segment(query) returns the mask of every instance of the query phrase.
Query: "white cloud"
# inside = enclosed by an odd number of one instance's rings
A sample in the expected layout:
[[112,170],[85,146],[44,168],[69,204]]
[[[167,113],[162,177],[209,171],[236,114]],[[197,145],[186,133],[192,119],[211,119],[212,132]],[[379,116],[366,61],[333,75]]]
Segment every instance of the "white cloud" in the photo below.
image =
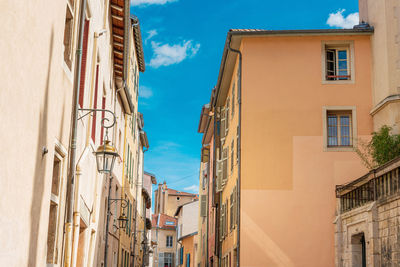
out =
[[146,44],[148,40],[149,40],[158,34],[157,30],[154,29],[147,32],[148,35],[144,41],[145,43]]
[[181,62],[188,57],[190,58],[196,55],[200,48],[200,43],[194,44],[192,40],[187,41],[183,41],[183,43],[170,45],[171,44],[163,44],[156,42],[151,42],[152,47],[154,52],[153,57],[150,61],[149,65],[152,67],[157,68],[161,66],[168,66],[174,64],[180,63]]
[[179,0],[131,0],[131,5],[134,6],[140,6],[157,5],[163,5],[169,3],[175,2]]
[[341,9],[334,13],[330,13],[326,23],[330,26],[332,27],[343,28],[353,28],[353,26],[359,24],[359,14],[358,12],[352,13],[348,15],[345,17],[343,16],[343,12],[345,12],[345,9]]
[[153,96],[153,92],[152,92],[151,88],[150,88],[146,86],[140,86],[139,89],[139,96],[146,99],[151,98]]
[[199,186],[194,184],[194,185],[189,186],[184,188],[185,191],[198,193],[199,190]]

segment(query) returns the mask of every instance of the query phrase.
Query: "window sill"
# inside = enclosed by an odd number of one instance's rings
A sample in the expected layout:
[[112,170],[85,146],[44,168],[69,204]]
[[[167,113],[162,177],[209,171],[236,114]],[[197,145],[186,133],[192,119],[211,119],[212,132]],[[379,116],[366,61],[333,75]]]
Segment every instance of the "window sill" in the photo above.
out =
[[353,84],[355,83],[354,79],[350,79],[352,80],[322,80],[322,84]]
[[345,147],[337,146],[335,147],[324,147],[324,152],[354,152],[355,150],[355,148],[353,146],[349,147]]

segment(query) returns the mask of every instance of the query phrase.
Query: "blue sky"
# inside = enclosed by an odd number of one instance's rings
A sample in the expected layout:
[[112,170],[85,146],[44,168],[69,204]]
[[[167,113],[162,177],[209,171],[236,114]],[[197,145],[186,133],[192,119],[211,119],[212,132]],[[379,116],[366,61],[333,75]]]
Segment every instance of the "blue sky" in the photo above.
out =
[[289,0],[284,1],[258,0],[202,0],[132,0],[131,13],[139,17],[141,27],[146,65],[146,70],[140,77],[139,111],[143,113],[150,146],[149,151],[145,153],[145,170],[155,174],[159,183],[166,181],[170,188],[192,192],[197,192],[201,136],[197,131],[200,112],[202,105],[209,102],[211,90],[216,83],[226,36],[229,29],[236,28],[268,29],[272,30],[285,29],[310,29],[351,27],[358,19],[358,0],[311,0],[307,1]]

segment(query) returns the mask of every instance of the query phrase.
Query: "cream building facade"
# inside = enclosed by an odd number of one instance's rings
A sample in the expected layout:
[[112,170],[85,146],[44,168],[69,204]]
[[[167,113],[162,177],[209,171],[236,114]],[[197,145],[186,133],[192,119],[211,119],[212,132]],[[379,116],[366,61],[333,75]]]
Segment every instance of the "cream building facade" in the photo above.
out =
[[[2,203],[0,211],[12,215],[1,218],[0,265],[5,266],[104,266],[105,236],[109,233],[108,266],[116,266],[122,254],[119,250],[120,229],[118,229],[116,220],[124,211],[119,200],[111,204],[110,229],[105,230],[108,190],[110,185],[110,198],[117,199],[121,198],[124,186],[125,164],[124,141],[127,115],[137,117],[138,82],[139,71],[144,71],[143,51],[137,48],[141,45],[139,22],[130,20],[129,1],[70,0],[54,1],[43,0],[30,3],[3,1],[0,5],[3,14],[1,54],[6,64],[1,64],[1,76],[5,87],[0,93],[0,106],[3,113],[2,127],[9,133],[1,136],[6,143],[16,143],[11,153],[1,161],[3,172],[0,192]],[[71,115],[73,106],[74,88],[79,88],[80,94],[76,97],[80,109],[106,109],[112,111],[116,116],[115,126],[107,132],[101,126],[103,120],[106,125],[113,122],[109,112],[88,113],[83,110],[78,111],[76,154],[74,182],[71,187],[68,165],[70,158]],[[116,160],[111,179],[97,172],[95,158],[92,154],[107,136],[116,148],[120,156]],[[148,145],[136,141],[138,174],[143,173],[143,147]],[[79,45],[78,38],[82,32],[82,52],[80,70],[75,56]],[[68,198],[68,188],[73,188],[74,195]],[[67,215],[70,210],[72,217],[70,222]],[[18,104],[23,108],[14,109]]]

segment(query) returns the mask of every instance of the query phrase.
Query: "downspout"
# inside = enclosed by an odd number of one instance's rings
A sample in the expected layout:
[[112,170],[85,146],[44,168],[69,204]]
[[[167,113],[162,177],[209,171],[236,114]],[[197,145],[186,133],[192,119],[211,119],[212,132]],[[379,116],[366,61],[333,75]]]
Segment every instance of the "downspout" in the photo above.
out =
[[[122,182],[121,195],[121,199],[124,199],[125,180],[125,164],[126,154],[125,156],[126,148],[126,143],[127,137],[126,139],[127,127],[127,114],[124,114],[124,124],[125,122],[124,129],[124,136],[123,153],[123,157],[122,162],[123,166],[122,171]],[[118,260],[117,260],[119,263],[119,257],[121,246],[121,236],[123,231],[119,231],[118,250]],[[123,211],[123,209],[121,205],[120,210],[120,215]],[[131,219],[130,217],[129,220]]]
[[[76,165],[76,188],[74,198],[74,202],[73,225],[73,236],[72,257],[71,266],[76,266],[78,250],[79,242],[80,216],[80,203],[79,199],[80,193],[80,179],[82,174],[81,163],[86,157],[89,151],[89,146],[86,146],[79,159]],[[86,223],[89,223],[88,228],[90,225],[90,221]]]
[[209,204],[209,200],[210,176],[210,164],[207,164],[207,175],[208,173],[207,182],[207,202],[206,211],[207,209],[206,222],[207,223],[206,232],[207,239],[206,246],[206,267],[210,266],[209,265],[209,217],[210,213]]
[[[213,205],[215,202],[215,197],[216,191],[215,187],[216,169],[216,136],[215,131],[217,128],[216,108],[214,105],[214,124],[213,145],[213,186],[212,190],[213,196]],[[214,254],[218,255],[217,260],[218,258],[218,265],[219,263],[219,257],[220,259],[219,250],[219,224],[217,228],[217,222],[219,222],[219,219],[218,220],[215,218],[219,218],[219,209],[215,206],[214,226],[215,230],[214,235]]]
[[78,46],[76,52],[76,60],[73,90],[73,104],[71,117],[71,121],[70,150],[70,154],[68,170],[67,193],[67,216],[65,226],[65,237],[66,235],[65,243],[64,266],[68,267],[71,266],[72,240],[72,232],[73,216],[74,202],[75,180],[75,174],[76,168],[75,164],[76,158],[77,129],[79,96],[81,75],[82,52],[83,42],[83,35],[85,22],[86,0],[82,0],[80,8],[80,22],[78,36]]
[[238,226],[237,231],[238,231],[237,236],[237,265],[235,266],[239,267],[240,265],[240,216],[241,198],[240,200],[241,192],[241,121],[242,111],[241,113],[242,103],[242,54],[240,50],[233,49],[231,46],[231,40],[232,36],[231,34],[229,38],[228,49],[231,51],[239,54],[239,67],[238,65],[239,71],[238,84],[239,90],[238,97],[239,111],[238,128],[239,126],[238,133],[239,137],[238,138],[238,143],[237,145],[239,146],[238,153],[238,177],[237,204],[237,222]]
[[[138,199],[139,185],[139,180],[136,184],[136,201],[135,218],[134,235],[134,243],[133,252],[134,256],[133,261],[133,266],[135,266],[135,259],[136,247],[137,237],[136,239],[137,233],[137,217],[138,203],[139,203]],[[148,148],[147,148],[143,150],[143,154],[142,165],[144,161],[144,153],[148,151]],[[142,186],[143,182],[143,173],[142,176],[142,182],[140,186],[141,186]],[[144,171],[142,167],[142,172]],[[139,165],[138,163],[138,167],[139,169]],[[140,187],[141,190],[142,187]],[[138,176],[137,178],[139,178]],[[139,157],[140,159],[140,156]],[[138,160],[139,162],[139,159]]]

